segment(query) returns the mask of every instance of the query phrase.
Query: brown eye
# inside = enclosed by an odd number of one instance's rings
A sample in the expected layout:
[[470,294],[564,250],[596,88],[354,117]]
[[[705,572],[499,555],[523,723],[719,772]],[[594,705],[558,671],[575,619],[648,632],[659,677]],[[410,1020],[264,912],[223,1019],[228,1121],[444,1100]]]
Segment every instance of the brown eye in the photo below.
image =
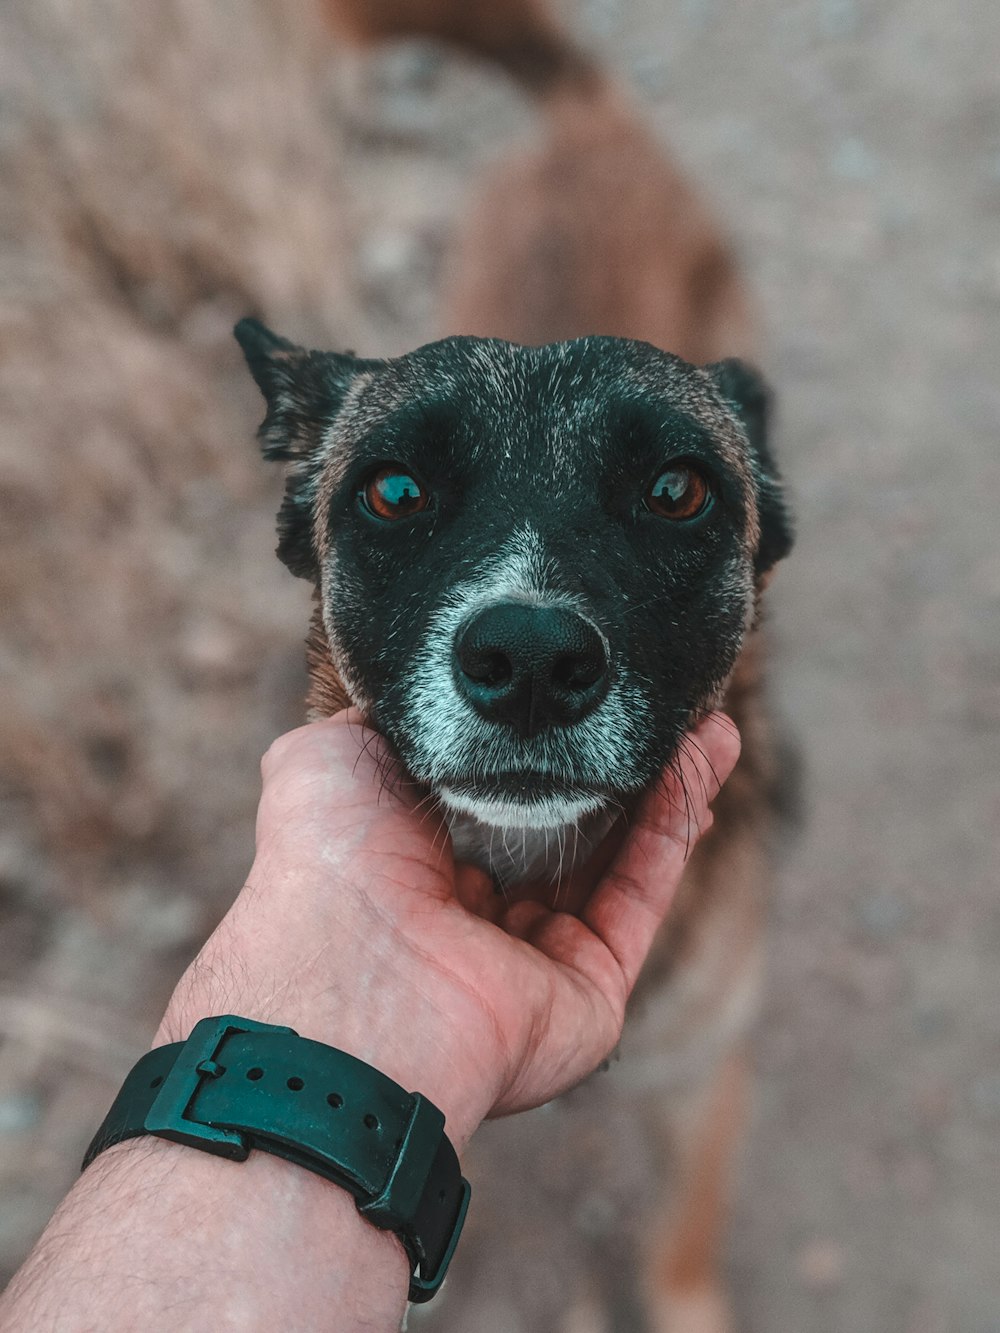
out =
[[388,465],[380,468],[366,482],[359,494],[359,498],[370,513],[382,519],[393,520],[407,517],[424,509],[428,503],[427,493],[413,477],[399,466]]
[[693,468],[683,463],[676,463],[661,473],[646,493],[645,500],[646,507],[658,516],[674,520],[684,520],[692,518],[704,511],[710,499],[710,491],[706,479]]

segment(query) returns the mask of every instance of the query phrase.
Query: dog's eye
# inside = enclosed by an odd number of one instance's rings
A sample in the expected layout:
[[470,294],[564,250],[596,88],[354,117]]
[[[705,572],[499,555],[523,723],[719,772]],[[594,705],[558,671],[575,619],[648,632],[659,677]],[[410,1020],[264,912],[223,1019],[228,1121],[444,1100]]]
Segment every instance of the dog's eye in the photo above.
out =
[[370,513],[381,519],[393,520],[407,517],[424,509],[428,503],[428,494],[413,477],[400,467],[389,464],[381,467],[370,476],[359,492],[358,499]]
[[703,512],[712,498],[707,480],[695,468],[683,463],[675,463],[659,475],[646,493],[645,504],[650,511],[658,516],[674,520],[684,520],[692,518]]

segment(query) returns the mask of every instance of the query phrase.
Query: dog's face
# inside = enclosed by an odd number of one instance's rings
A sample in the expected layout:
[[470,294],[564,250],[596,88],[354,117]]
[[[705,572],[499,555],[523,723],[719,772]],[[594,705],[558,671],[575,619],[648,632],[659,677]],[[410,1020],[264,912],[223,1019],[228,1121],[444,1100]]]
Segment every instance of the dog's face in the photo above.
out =
[[735,361],[702,370],[642,343],[600,336],[534,348],[492,340],[453,337],[387,362],[305,351],[244,320],[236,332],[269,408],[261,433],[266,455],[291,461],[277,550],[293,572],[316,582],[332,659],[351,697],[390,740],[412,776],[432,788],[446,808],[503,829],[562,829],[645,788],[674,756],[692,718],[717,702],[753,617],[758,579],[791,545],[777,477],[765,443],[765,390],[753,372]]

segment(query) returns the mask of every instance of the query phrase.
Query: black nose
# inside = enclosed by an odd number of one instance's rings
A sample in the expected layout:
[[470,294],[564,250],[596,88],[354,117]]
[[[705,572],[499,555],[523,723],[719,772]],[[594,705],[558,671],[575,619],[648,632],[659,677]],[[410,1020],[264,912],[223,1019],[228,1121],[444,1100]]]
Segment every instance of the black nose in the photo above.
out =
[[455,641],[454,674],[459,689],[485,719],[511,723],[521,734],[531,736],[550,726],[573,724],[592,712],[606,695],[609,683],[609,666],[602,638],[588,621],[570,609],[501,601],[476,614],[459,632]]

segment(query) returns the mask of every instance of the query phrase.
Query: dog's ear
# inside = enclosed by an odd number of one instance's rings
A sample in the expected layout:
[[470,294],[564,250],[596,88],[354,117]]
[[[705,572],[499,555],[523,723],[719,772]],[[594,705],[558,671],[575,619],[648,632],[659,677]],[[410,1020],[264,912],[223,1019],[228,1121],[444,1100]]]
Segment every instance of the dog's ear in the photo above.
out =
[[347,354],[309,351],[275,334],[255,319],[245,318],[233,329],[251,372],[267,403],[267,413],[257,433],[266,459],[290,463],[283,502],[278,517],[279,544],[276,552],[293,574],[315,581],[319,577],[312,536],[312,512],[325,437],[357,372],[372,365]]
[[741,421],[746,431],[752,451],[760,527],[760,540],[755,561],[755,572],[759,576],[764,574],[789,553],[793,543],[793,529],[783,493],[781,478],[770,447],[769,432],[771,409],[771,393],[764,379],[753,367],[738,359],[728,359],[705,367],[720,393]]

